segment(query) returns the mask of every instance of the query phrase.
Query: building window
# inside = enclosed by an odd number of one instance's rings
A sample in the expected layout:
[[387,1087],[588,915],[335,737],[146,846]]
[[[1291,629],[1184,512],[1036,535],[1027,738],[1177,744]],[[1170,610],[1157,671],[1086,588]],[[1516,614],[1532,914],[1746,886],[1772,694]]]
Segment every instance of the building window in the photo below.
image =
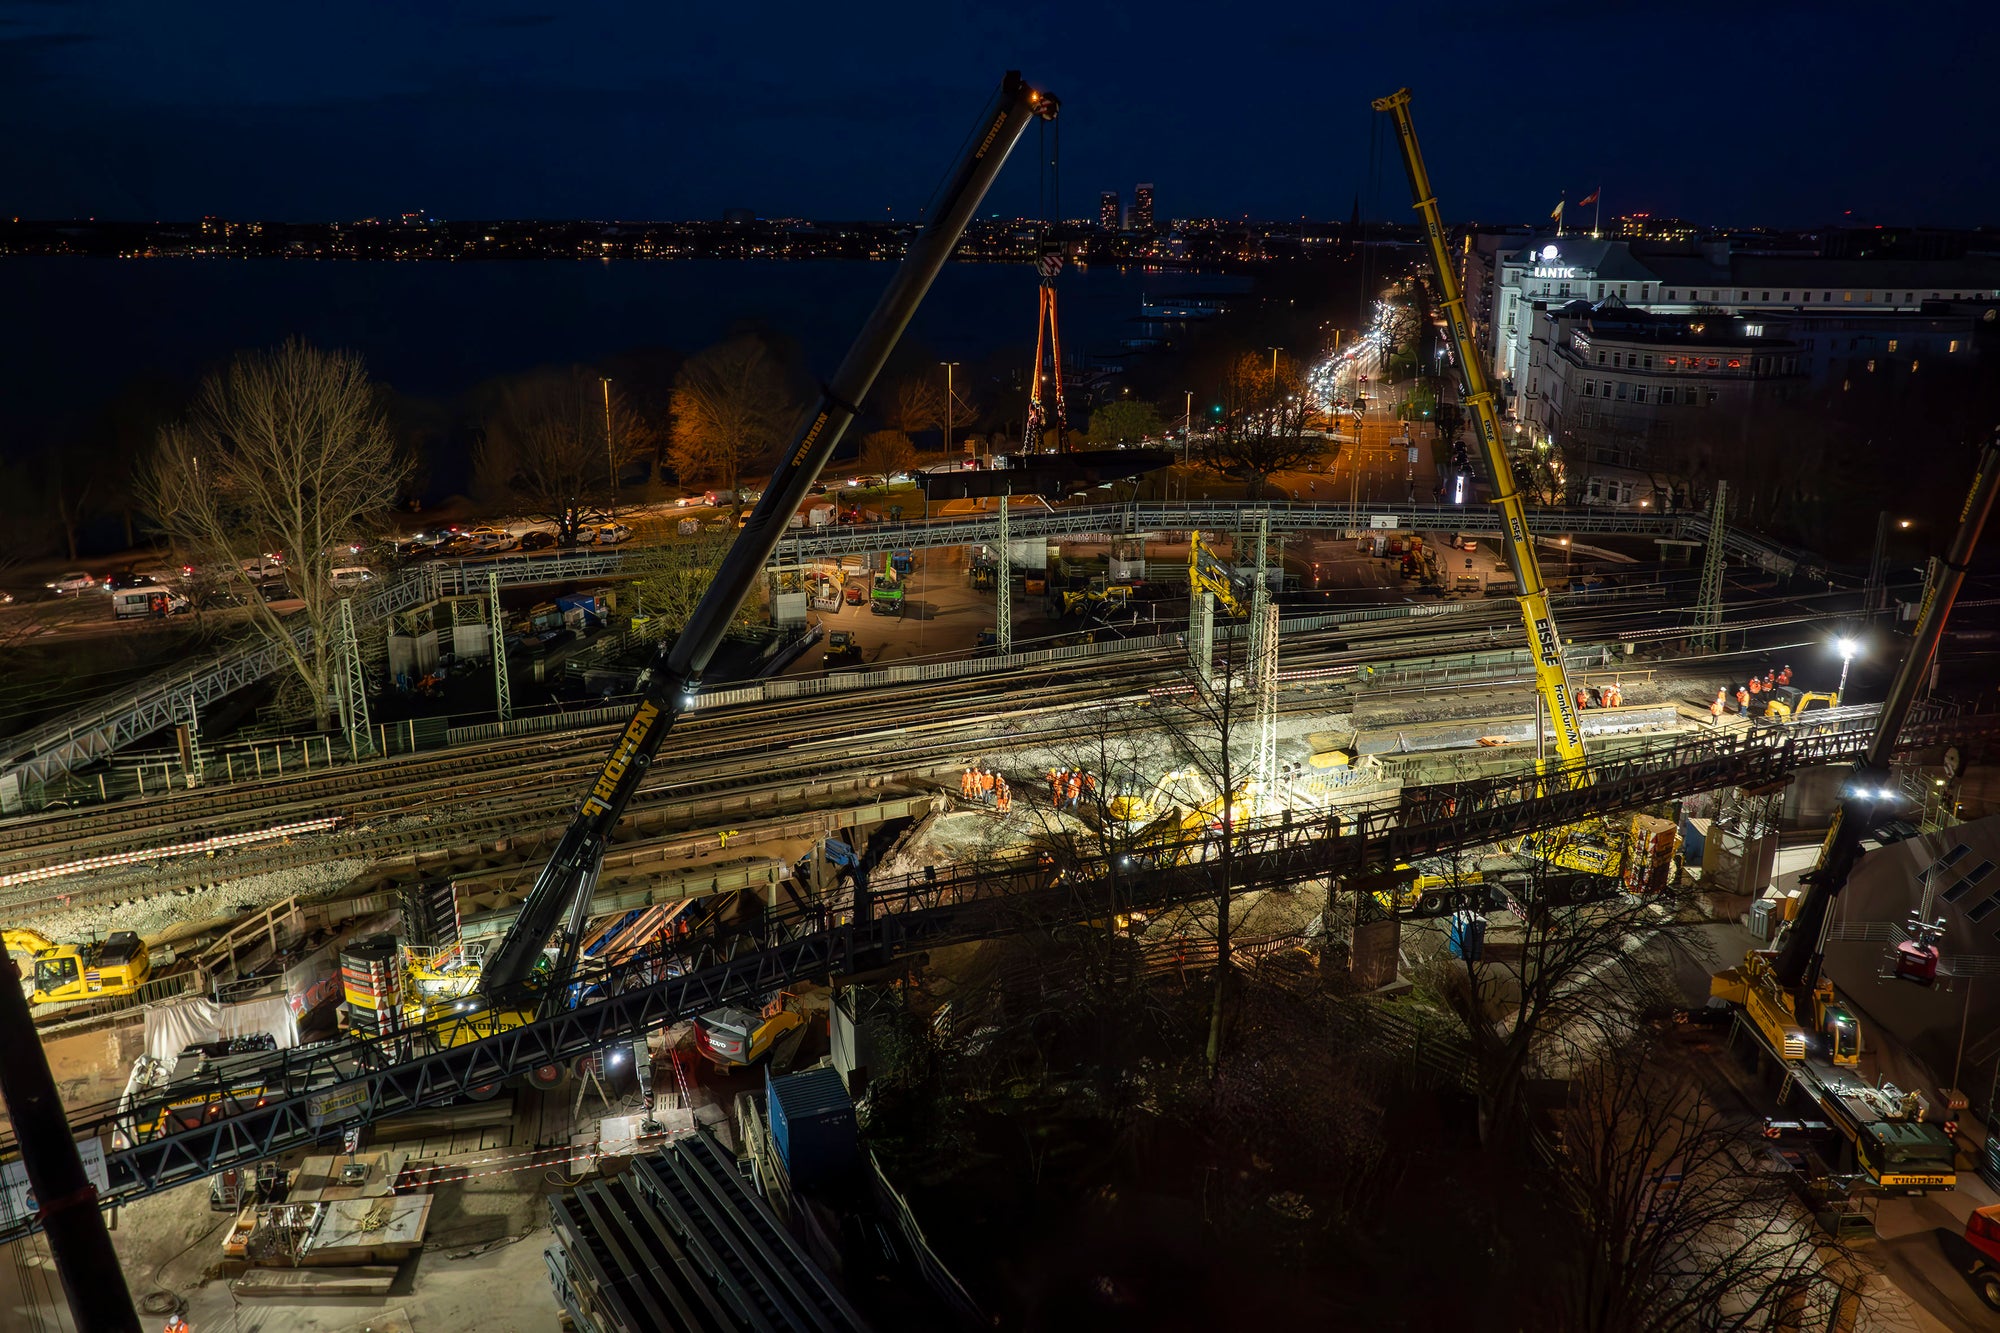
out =
[[1811,299],[1811,295],[1809,291],[1802,292],[1802,303],[1810,303]]
[[1571,296],[1571,284],[1568,282],[1559,283],[1558,296],[1563,298],[1567,298]]
[[1754,338],[1761,338],[1764,333],[1764,326],[1760,324],[1745,324],[1745,335]]
[[1619,284],[1619,298],[1622,302],[1628,298],[1628,284]]
[[1866,369],[1868,373],[1874,373],[1876,369],[1876,360],[1871,358],[1866,361]]
[[1663,386],[1659,392],[1659,403],[1663,406],[1672,406],[1675,401],[1675,389],[1670,386]]
[[1597,354],[1597,364],[1601,365],[1605,364],[1606,358],[1606,354],[1603,350],[1599,350]]
[[1913,358],[1910,364],[1910,370],[1912,374],[1917,373],[1920,364],[1918,360]]
[[1822,302],[1831,302],[1831,291],[1823,291],[1822,296]]
[[1596,380],[1591,378],[1587,378],[1583,381],[1582,392],[1582,396],[1587,397],[1596,397]]
[[1717,391],[1712,389],[1707,391],[1706,401],[1706,405],[1711,406],[1715,405],[1717,401],[1718,395]]
[[1853,299],[1853,294],[1851,290],[1843,292],[1843,302],[1851,302]]
[[1605,297],[1605,284],[1601,283],[1596,283],[1596,299],[1601,300]]
[[1622,381],[1616,382],[1616,390],[1615,397],[1619,400],[1624,400],[1627,396],[1627,384]]
[[1788,291],[1784,291],[1781,298],[1783,302],[1788,303],[1791,301],[1791,293]]
[[1905,304],[1909,304],[1914,303],[1915,298],[1914,293],[1906,291],[1905,298]]
[[1635,403],[1642,404],[1646,402],[1647,394],[1646,386],[1642,385],[1635,385],[1633,389],[1633,400]]
[[1948,354],[1955,354],[1959,349],[1959,340],[1953,339],[1949,341],[1948,349]]
[[1650,370],[1653,366],[1653,359],[1652,355],[1648,354],[1643,357],[1643,367]]
[[1761,292],[1761,300],[1767,302],[1771,300],[1770,292],[1766,290]]
[[1667,301],[1673,301],[1677,299],[1676,291],[1673,289],[1667,289],[1665,294]]
[[1899,340],[1894,338],[1887,339],[1887,352],[1894,353],[1898,350]]

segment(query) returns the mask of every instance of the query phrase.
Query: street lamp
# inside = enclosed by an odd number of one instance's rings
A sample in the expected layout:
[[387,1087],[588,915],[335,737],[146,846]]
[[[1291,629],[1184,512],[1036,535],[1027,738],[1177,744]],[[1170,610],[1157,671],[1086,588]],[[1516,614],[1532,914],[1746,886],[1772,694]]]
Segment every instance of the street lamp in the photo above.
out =
[[940,363],[946,370],[946,398],[944,406],[944,433],[943,450],[948,460],[951,456],[952,444],[951,439],[954,398],[953,385],[953,370],[962,363],[945,361]]
[[603,395],[605,438],[610,494],[609,517],[615,521],[618,483],[617,468],[613,451],[610,389],[612,381],[609,377],[600,376]]
[[1851,661],[1860,652],[1860,644],[1854,639],[1844,636],[1835,641],[1834,648],[1841,655],[1842,667],[1835,695],[1844,698]]

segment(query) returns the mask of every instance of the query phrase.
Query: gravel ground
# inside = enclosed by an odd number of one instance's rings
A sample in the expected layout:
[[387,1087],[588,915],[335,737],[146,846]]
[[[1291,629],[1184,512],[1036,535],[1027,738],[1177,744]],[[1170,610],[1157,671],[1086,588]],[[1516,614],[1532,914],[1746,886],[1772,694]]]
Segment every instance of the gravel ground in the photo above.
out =
[[95,905],[53,909],[30,914],[10,924],[31,927],[53,940],[70,941],[99,938],[117,930],[132,930],[143,936],[156,935],[179,924],[234,916],[293,896],[339,889],[371,864],[367,859],[344,859],[233,880],[189,891],[179,891],[111,906]]

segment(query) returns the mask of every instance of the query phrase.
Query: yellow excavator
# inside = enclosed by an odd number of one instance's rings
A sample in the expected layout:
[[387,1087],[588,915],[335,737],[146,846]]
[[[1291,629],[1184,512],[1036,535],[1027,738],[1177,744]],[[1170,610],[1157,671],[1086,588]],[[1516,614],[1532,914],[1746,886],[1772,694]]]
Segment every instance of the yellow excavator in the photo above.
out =
[[1840,700],[1837,692],[1807,692],[1791,686],[1782,686],[1765,696],[1762,716],[1768,719],[1790,719],[1816,706],[1826,709],[1839,708]]
[[133,932],[115,932],[105,940],[76,944],[56,944],[33,930],[9,927],[0,933],[10,958],[25,958],[30,966],[23,968],[24,981],[32,981],[31,1004],[58,1004],[131,995],[151,977],[150,956],[145,942]]
[[1065,590],[1060,592],[1062,612],[1067,615],[1081,612],[1096,604],[1104,604],[1115,607],[1122,607],[1128,604],[1135,589],[1133,584],[1125,583],[1108,583],[1102,579],[1094,579],[1086,590]]
[[694,1023],[695,1043],[700,1053],[717,1065],[730,1068],[753,1064],[768,1055],[782,1036],[805,1025],[806,1020],[798,1011],[792,994],[782,992],[755,1011],[734,1005],[700,1014]]
[[1240,581],[1232,567],[1222,560],[1203,541],[1199,531],[1190,533],[1189,556],[1189,576],[1191,592],[1197,594],[1203,592],[1211,593],[1230,616],[1245,617],[1249,614],[1246,598],[1239,596]]

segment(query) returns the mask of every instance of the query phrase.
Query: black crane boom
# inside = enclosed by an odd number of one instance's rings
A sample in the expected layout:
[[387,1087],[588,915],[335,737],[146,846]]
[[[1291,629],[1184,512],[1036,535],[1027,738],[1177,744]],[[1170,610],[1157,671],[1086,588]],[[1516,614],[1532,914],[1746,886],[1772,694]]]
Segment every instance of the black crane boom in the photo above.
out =
[[[1059,103],[1008,72],[993,110],[983,118],[967,153],[838,369],[801,421],[765,491],[681,633],[661,648],[638,679],[640,701],[502,942],[484,964],[481,988],[489,1001],[517,1003],[529,989],[548,942],[588,896],[616,823],[679,714],[692,705],[701,675],[800,504],[866,397],[894,347],[1002,166],[1031,121],[1054,119]],[[564,929],[555,976],[563,976],[576,948],[575,931]]]

